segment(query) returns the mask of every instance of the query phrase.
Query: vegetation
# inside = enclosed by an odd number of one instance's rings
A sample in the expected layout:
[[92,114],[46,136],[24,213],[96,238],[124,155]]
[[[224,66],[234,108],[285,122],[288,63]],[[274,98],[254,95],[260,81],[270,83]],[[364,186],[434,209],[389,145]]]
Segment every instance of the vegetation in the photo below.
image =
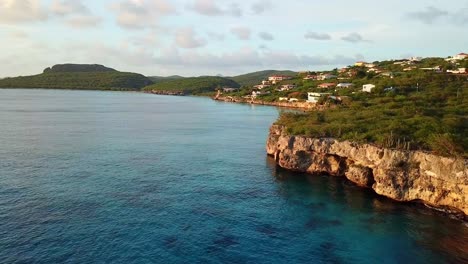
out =
[[338,94],[348,94],[350,99],[348,103],[339,105],[335,108],[320,112],[312,112],[305,114],[284,113],[276,123],[286,126],[290,134],[318,137],[331,137],[364,143],[371,143],[388,148],[429,150],[441,155],[468,157],[468,118],[467,114],[468,106],[468,99],[466,93],[468,86],[467,76],[458,76],[441,73],[415,73],[418,78],[410,78],[405,75],[390,81],[391,85],[398,88],[391,91],[379,89],[370,94],[360,92],[356,89],[334,92]]
[[221,77],[213,77],[210,76],[206,77],[199,77],[181,78],[169,81],[166,81],[158,83],[145,87],[144,90],[149,91],[155,90],[156,91],[182,91],[186,93],[195,94],[200,94],[208,92],[214,92],[217,88],[230,87],[237,88],[241,86],[233,80]]
[[232,77],[229,78],[231,79],[238,83],[242,86],[251,86],[255,85],[259,83],[263,80],[268,78],[269,76],[277,74],[280,75],[296,76],[297,74],[296,72],[290,71],[264,70],[266,71],[260,71],[241,75]]
[[161,76],[150,76],[148,77],[154,84],[159,83],[175,80],[180,79],[186,78],[178,75],[172,75],[174,76],[169,76],[165,77]]
[[150,79],[142,75],[134,73],[121,72],[99,65],[89,65],[66,64],[62,65],[56,65],[51,68],[44,69],[44,73],[31,76],[23,76],[11,78],[5,78],[0,80],[0,88],[40,88],[63,89],[118,90],[138,90],[152,83]]

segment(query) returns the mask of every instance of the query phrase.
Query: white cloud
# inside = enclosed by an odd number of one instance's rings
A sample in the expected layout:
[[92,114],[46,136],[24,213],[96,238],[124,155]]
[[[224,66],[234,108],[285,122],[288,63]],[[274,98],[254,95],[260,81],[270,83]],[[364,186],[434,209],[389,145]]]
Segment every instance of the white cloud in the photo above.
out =
[[32,22],[42,21],[46,20],[48,16],[46,10],[42,5],[40,0],[0,0],[0,24],[12,24]]
[[197,37],[193,29],[194,28],[183,28],[178,30],[177,31],[175,37],[175,41],[178,46],[182,48],[191,49],[201,47],[205,45],[206,44],[205,40],[202,39]]
[[242,16],[242,11],[240,7],[237,3],[233,3],[228,7],[225,9],[221,8],[223,7],[218,6],[214,0],[195,0],[192,4],[188,5],[188,8],[192,10],[201,15],[208,16],[216,16],[229,15],[233,16],[238,17]]
[[325,33],[320,33],[308,31],[304,36],[306,39],[323,40],[330,40],[331,38],[331,36],[329,34]]
[[431,6],[424,8],[426,9],[422,11],[412,12],[408,13],[408,16],[413,19],[421,21],[426,24],[431,24],[437,20],[442,17],[448,16],[449,14],[447,11],[439,9],[435,7]]
[[266,32],[260,32],[259,35],[260,38],[267,41],[271,41],[274,40],[274,36],[270,33]]
[[406,13],[406,17],[423,23],[429,25],[433,24],[437,22],[444,23],[444,24],[448,22],[452,23],[452,24],[464,27],[468,24],[468,4],[467,6],[451,12],[432,6],[427,6],[424,10],[413,12]]
[[61,16],[77,14],[87,14],[91,12],[89,10],[81,1],[77,0],[54,0],[52,3],[51,7],[51,11],[56,14]]
[[361,35],[355,32],[351,33],[348,34],[348,35],[341,37],[342,40],[353,43],[365,42],[369,42],[369,40],[364,39]]
[[90,15],[80,15],[78,16],[74,16],[66,20],[67,24],[72,27],[75,28],[87,28],[94,27],[101,23],[102,19],[99,17],[94,16]]
[[256,14],[260,14],[263,13],[268,10],[272,8],[272,6],[271,1],[267,0],[263,0],[255,3],[251,6],[252,11]]
[[232,33],[237,36],[240,40],[246,40],[250,39],[251,34],[251,30],[249,28],[245,27],[235,27],[230,29],[231,33]]
[[111,9],[116,13],[118,25],[124,28],[129,29],[139,29],[150,28],[154,27],[161,17],[176,13],[175,7],[171,5],[168,1],[164,0],[123,0],[118,3],[111,6]]
[[223,41],[225,39],[225,35],[220,33],[213,32],[209,32],[208,35],[210,39],[219,41]]

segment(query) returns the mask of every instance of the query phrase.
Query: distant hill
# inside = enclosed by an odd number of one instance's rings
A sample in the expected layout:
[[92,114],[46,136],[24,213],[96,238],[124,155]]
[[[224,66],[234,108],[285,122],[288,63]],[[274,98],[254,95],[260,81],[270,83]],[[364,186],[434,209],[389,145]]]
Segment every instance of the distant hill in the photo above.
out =
[[269,76],[277,74],[284,75],[288,75],[293,76],[297,75],[297,73],[292,71],[287,71],[267,70],[263,70],[265,71],[261,71],[245,74],[232,77],[228,77],[228,78],[233,80],[238,83],[242,86],[252,86],[258,84],[263,80],[268,78]]
[[90,65],[86,64],[62,64],[46,68],[42,74],[1,79],[0,82],[0,88],[38,88],[61,89],[78,89],[101,90],[139,90],[144,87],[153,83],[150,79],[140,74],[124,72],[120,72],[104,66],[94,64]]
[[209,77],[196,77],[180,78],[168,81],[157,83],[144,88],[144,90],[173,91],[184,91],[185,93],[196,94],[207,92],[211,92],[220,87],[233,87],[237,88],[241,86],[236,82],[230,79],[221,77],[207,76]]
[[51,67],[44,69],[43,73],[58,72],[117,72],[115,69],[109,68],[102,65],[96,64],[58,64]]
[[161,76],[149,76],[148,78],[156,84],[157,83],[165,82],[174,80],[181,79],[185,78],[185,77],[177,75],[172,75],[174,76],[169,76],[165,77]]

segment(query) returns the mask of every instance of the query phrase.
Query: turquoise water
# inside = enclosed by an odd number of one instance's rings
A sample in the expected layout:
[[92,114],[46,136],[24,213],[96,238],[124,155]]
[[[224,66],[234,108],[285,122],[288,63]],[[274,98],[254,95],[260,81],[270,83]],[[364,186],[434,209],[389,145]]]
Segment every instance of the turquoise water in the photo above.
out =
[[205,98],[159,96],[136,93],[45,90],[0,90],[0,263],[330,263],[468,263],[468,226],[417,205],[396,203],[354,186],[348,182],[338,178],[290,173],[277,168],[265,153],[265,142],[270,124],[277,118],[279,110],[275,108],[214,102]]

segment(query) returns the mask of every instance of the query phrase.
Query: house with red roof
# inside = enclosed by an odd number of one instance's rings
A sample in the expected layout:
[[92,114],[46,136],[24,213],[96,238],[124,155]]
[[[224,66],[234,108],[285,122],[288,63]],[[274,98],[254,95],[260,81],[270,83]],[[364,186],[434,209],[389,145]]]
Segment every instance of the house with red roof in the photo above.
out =
[[336,85],[336,83],[324,83],[320,84],[316,87],[319,88],[323,89],[334,88]]

